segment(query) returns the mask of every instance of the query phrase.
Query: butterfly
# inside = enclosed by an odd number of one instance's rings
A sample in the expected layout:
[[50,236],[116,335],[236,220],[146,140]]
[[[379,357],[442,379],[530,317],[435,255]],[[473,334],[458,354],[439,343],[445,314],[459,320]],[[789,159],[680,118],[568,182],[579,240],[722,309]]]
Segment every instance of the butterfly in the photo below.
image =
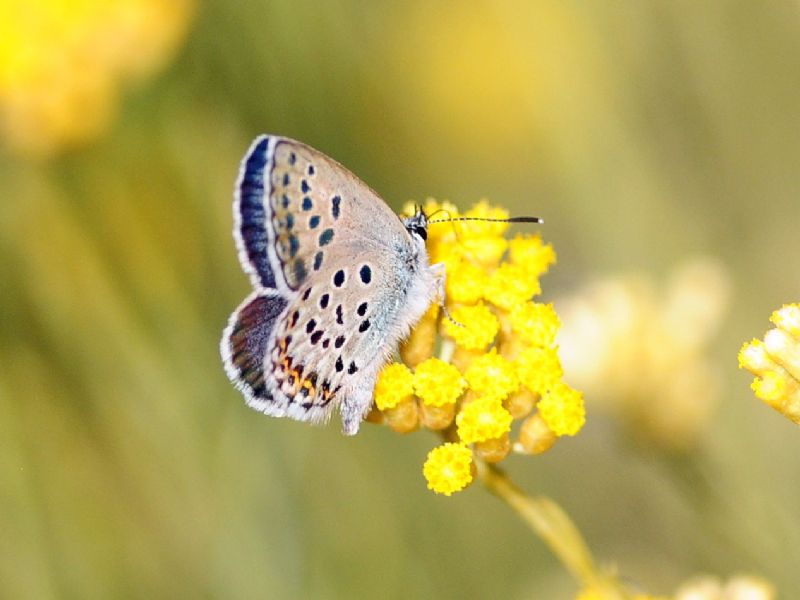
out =
[[374,191],[339,163],[307,145],[285,137],[264,135],[255,139],[243,159],[235,189],[233,206],[234,236],[241,264],[255,289],[231,315],[221,341],[221,354],[227,375],[251,407],[267,415],[317,423],[327,422],[334,411],[340,412],[344,434],[354,435],[371,406],[376,376],[433,301],[443,301],[444,265],[430,265],[426,245],[429,218],[421,209],[401,220]]

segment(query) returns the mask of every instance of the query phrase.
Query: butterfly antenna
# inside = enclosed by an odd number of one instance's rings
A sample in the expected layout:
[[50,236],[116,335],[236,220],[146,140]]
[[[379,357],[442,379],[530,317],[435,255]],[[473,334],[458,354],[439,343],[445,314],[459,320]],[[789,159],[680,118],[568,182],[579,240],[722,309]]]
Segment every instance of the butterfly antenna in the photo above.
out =
[[465,325],[454,319],[449,311],[443,301],[440,305],[443,311],[444,316],[451,322],[455,325],[464,329]]
[[499,222],[508,223],[544,223],[544,220],[538,217],[528,216],[521,216],[517,217],[512,217],[503,219],[499,218],[467,217],[460,217],[443,219],[429,220],[428,225],[432,224],[448,222],[467,221]]
[[427,215],[428,220],[429,224],[431,219],[436,215],[440,213],[445,213],[448,215],[448,219],[447,219],[441,222],[448,221],[452,221],[452,216],[450,212],[450,211],[445,208],[439,208],[429,215]]

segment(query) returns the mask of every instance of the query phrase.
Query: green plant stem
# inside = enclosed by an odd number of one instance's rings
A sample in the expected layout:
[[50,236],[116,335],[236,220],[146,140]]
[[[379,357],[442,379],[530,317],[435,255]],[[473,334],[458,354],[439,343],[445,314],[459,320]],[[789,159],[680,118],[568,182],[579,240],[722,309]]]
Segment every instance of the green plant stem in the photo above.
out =
[[511,481],[504,471],[493,465],[476,459],[478,476],[489,491],[509,505],[545,543],[564,566],[580,583],[582,587],[602,591],[603,597],[612,600],[629,598],[631,596],[612,573],[605,572],[598,568],[585,541],[577,528],[567,514],[552,500],[544,496],[530,497]]

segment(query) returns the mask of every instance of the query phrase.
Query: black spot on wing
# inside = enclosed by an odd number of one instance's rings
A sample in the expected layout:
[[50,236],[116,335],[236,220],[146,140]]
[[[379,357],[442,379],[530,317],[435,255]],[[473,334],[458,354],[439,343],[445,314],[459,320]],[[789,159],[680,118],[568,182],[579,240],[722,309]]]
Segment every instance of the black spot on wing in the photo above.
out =
[[334,236],[334,232],[332,228],[327,228],[320,234],[319,239],[319,245],[320,247],[324,246],[328,244],[332,241]]
[[367,265],[363,265],[360,269],[359,273],[361,280],[364,284],[369,284],[371,280],[371,268]]
[[345,274],[344,270],[338,270],[335,274],[333,280],[334,285],[338,288],[338,287],[342,287],[345,281]]

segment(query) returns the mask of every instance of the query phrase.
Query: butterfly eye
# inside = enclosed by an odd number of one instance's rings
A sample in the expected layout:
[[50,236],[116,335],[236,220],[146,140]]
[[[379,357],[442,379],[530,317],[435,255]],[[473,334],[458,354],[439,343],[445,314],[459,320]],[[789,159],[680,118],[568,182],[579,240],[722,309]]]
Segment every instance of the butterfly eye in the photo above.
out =
[[414,227],[414,233],[424,240],[427,240],[427,229],[423,227]]

